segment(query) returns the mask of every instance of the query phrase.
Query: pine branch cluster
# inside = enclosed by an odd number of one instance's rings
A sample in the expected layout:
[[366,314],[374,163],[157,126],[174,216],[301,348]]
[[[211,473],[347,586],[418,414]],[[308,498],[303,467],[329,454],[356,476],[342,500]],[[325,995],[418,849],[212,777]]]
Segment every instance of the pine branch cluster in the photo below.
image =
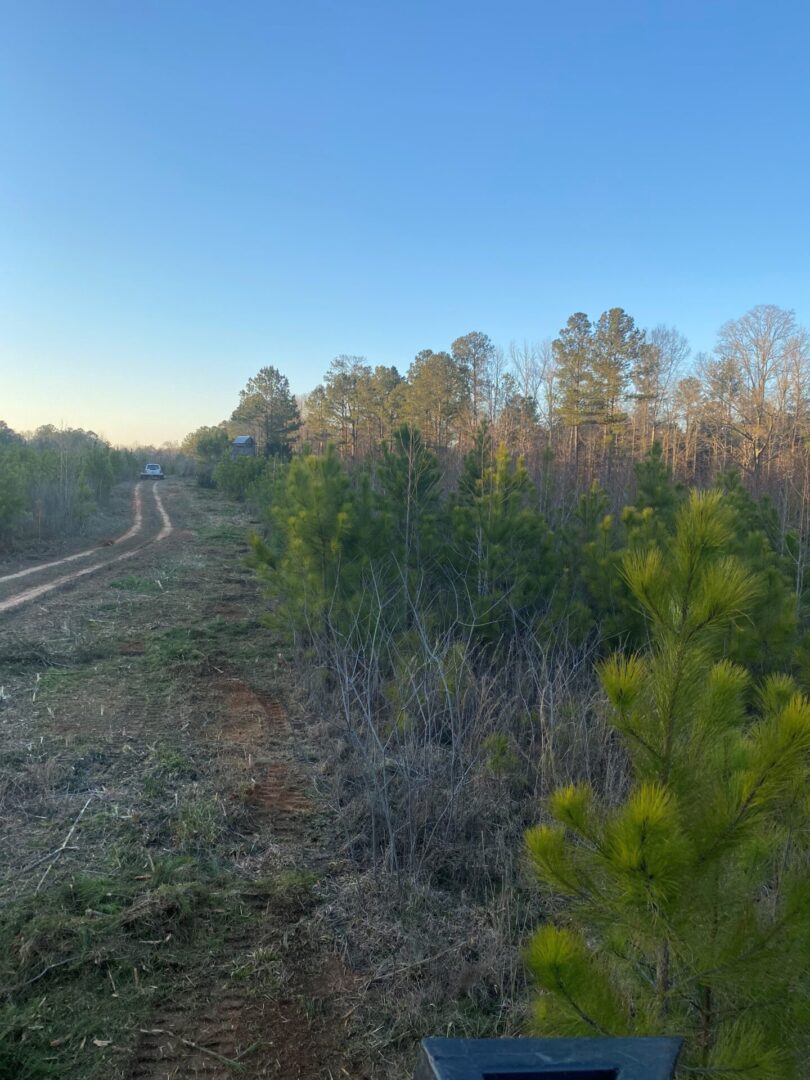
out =
[[732,517],[719,492],[694,493],[679,512],[670,543],[627,552],[622,562],[625,581],[648,621],[648,647],[632,655],[617,654],[602,662],[599,673],[631,762],[633,784],[623,804],[608,807],[584,784],[558,790],[548,802],[548,821],[528,831],[527,844],[531,864],[544,887],[565,900],[560,918],[539,928],[528,949],[528,964],[541,990],[534,1015],[537,1032],[547,1035],[681,1034],[686,1037],[683,1074],[773,1080],[806,1075],[798,1061],[809,1020],[810,882],[808,875],[808,757],[810,753],[810,703],[786,676],[772,675],[757,684],[746,669],[723,657],[731,633],[745,633],[746,619],[764,584],[732,555]]

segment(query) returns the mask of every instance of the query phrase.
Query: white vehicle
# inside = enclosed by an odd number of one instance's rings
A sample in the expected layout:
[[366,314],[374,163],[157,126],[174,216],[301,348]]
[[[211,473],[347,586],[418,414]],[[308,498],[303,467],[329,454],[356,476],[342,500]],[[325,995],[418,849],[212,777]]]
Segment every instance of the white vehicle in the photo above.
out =
[[164,479],[164,474],[161,465],[154,463],[150,463],[145,465],[140,475],[140,479]]

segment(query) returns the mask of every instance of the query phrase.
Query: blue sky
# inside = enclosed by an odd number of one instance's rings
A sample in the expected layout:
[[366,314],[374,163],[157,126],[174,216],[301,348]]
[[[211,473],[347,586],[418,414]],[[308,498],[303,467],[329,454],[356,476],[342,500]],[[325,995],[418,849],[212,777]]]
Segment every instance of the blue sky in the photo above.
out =
[[170,440],[229,415],[246,380],[266,362],[281,368],[299,393],[313,388],[335,354],[350,353],[404,369],[419,348],[444,348],[457,335],[479,328],[499,343],[554,336],[570,313],[624,306],[641,325],[674,324],[697,351],[711,349],[718,326],[758,303],[779,303],[810,323],[810,74],[810,7],[804,3],[692,2],[360,2],[209,0],[0,0],[0,417],[21,430],[46,422],[90,427],[119,442]]

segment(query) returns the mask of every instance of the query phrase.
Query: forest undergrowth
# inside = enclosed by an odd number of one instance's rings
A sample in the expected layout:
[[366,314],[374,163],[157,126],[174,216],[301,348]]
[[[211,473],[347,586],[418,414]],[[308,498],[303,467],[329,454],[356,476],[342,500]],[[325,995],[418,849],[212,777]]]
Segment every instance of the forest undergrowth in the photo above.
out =
[[[808,1023],[798,1004],[774,1020],[773,1001],[806,1001],[807,775],[810,728],[807,608],[792,537],[768,502],[751,496],[734,473],[719,474],[703,493],[676,484],[657,447],[637,466],[632,502],[616,511],[597,483],[557,514],[547,514],[523,464],[481,430],[453,486],[416,430],[403,426],[368,467],[349,470],[332,449],[284,462],[231,462],[226,486],[249,500],[264,527],[253,538],[253,561],[269,600],[268,621],[290,635],[308,714],[331,749],[319,783],[336,813],[345,855],[396,899],[400,928],[427,897],[487,915],[490,933],[464,988],[472,1019],[450,1033],[673,1033],[685,1036],[684,1075],[799,1076]],[[735,928],[722,936],[713,928],[726,911]],[[418,1011],[425,1025],[429,1003],[417,991]]]

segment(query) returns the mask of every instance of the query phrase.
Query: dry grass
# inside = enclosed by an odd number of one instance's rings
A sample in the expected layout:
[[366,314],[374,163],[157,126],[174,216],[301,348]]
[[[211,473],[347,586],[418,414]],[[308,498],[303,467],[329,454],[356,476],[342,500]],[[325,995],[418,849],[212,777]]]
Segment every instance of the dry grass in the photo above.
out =
[[[0,863],[0,1077],[122,1078],[196,1075],[201,1062],[231,1072],[233,1058],[247,1076],[318,1077],[354,1055],[341,1048],[334,1014],[317,985],[333,952],[333,943],[316,927],[314,881],[305,864],[323,862],[312,814],[303,803],[291,817],[255,804],[262,760],[274,771],[273,796],[282,802],[285,786],[302,793],[307,786],[279,693],[278,645],[259,620],[262,604],[250,571],[241,566],[245,535],[229,507],[168,480],[165,486],[179,534],[159,548],[144,552],[125,589],[112,572],[15,614],[0,625]],[[268,1017],[275,1013],[289,1021],[290,1042],[268,1036]],[[232,1018],[224,1028],[213,1020],[219,1014]]]

